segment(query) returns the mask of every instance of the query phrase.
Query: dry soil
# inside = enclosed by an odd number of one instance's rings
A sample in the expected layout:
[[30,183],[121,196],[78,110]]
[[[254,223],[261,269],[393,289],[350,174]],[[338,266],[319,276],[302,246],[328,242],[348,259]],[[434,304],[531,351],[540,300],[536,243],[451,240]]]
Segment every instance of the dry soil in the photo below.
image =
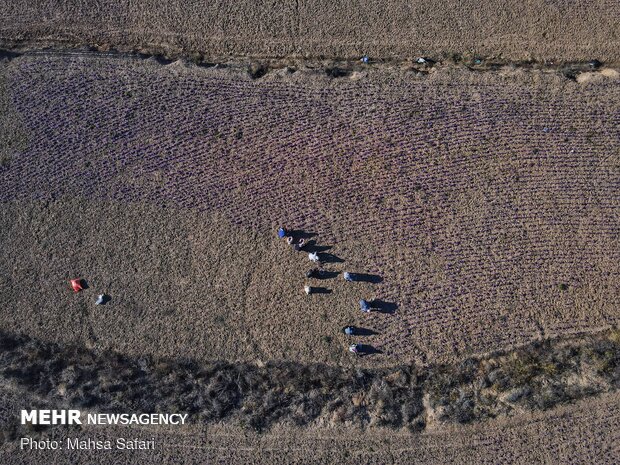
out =
[[440,0],[335,2],[310,0],[275,2],[246,0],[239,2],[185,2],[166,0],[76,2],[70,1],[4,1],[0,5],[3,15],[0,21],[0,38],[6,44],[23,43],[82,44],[143,49],[168,53],[199,53],[212,60],[220,60],[231,56],[260,58],[281,57],[324,57],[358,58],[365,53],[380,60],[403,59],[425,56],[448,58],[454,55],[496,57],[511,61],[535,60],[550,61],[600,60],[610,62],[618,62],[620,46],[619,35],[620,10],[615,0],[534,0],[508,2],[497,0],[444,1]]

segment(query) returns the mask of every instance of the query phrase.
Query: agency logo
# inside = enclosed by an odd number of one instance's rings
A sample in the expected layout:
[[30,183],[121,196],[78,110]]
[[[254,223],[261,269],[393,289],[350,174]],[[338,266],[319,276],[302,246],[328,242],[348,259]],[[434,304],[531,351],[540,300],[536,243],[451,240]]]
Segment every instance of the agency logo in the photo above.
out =
[[61,425],[82,424],[81,418],[81,412],[78,410],[47,410],[21,410],[21,424],[46,425]]
[[83,423],[94,425],[115,425],[119,424],[124,425],[184,425],[189,414],[164,414],[160,413],[142,414],[116,413],[89,413],[83,416],[81,410],[50,410],[42,409],[40,410],[21,410],[21,424],[44,425],[71,425],[75,424],[82,425]]

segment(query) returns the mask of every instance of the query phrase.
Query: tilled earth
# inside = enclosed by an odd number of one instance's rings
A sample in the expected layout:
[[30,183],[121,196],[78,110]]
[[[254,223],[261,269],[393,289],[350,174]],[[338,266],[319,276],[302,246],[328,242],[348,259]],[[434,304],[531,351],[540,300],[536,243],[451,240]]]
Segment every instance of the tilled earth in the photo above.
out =
[[231,56],[255,57],[260,59],[276,57],[340,57],[357,59],[366,53],[379,61],[430,56],[434,59],[488,57],[520,62],[530,60],[553,62],[599,60],[618,63],[620,46],[617,25],[620,20],[620,12],[616,0],[532,0],[508,2],[499,0],[470,0],[450,1],[440,0],[333,2],[322,0],[289,0],[278,2],[247,0],[231,2],[181,2],[177,0],[104,1],[86,2],[30,0],[0,1],[3,16],[0,20],[0,43],[15,44],[29,43],[80,44],[148,50],[163,53],[183,53],[220,61]]
[[[602,330],[617,325],[620,318],[620,86],[615,71],[608,69],[580,75],[573,82],[555,73],[506,69],[486,74],[438,67],[427,74],[374,68],[329,79],[324,71],[282,69],[255,80],[234,69],[204,69],[177,62],[165,67],[153,61],[91,56],[22,57],[3,64],[0,74],[0,330],[60,344],[77,343],[95,357],[111,348],[139,363],[145,354],[177,360],[246,362],[262,368],[277,360],[357,368],[413,364],[460,363],[466,356],[505,349],[550,337]],[[156,438],[156,452],[18,452],[18,441],[8,438],[19,408],[57,407],[63,384],[29,368],[25,374],[10,365],[0,387],[1,463],[139,462],[144,463],[397,463],[536,462],[612,463],[618,455],[618,397],[586,372],[564,377],[561,365],[535,363],[508,355],[510,381],[527,383],[530,369],[555,379],[568,390],[598,395],[539,414],[520,409],[520,400],[499,396],[498,402],[513,406],[497,419],[454,428],[426,415],[426,430],[414,434],[395,429],[314,424],[299,428],[282,421],[259,436],[241,425],[192,425],[179,429],[96,428],[80,431],[52,428],[43,434],[62,439],[67,436]],[[321,281],[304,278],[311,262],[275,236],[279,224],[309,234],[332,275]],[[557,35],[531,52],[544,56],[581,37],[578,29],[572,37]],[[617,354],[605,350],[594,359],[594,368],[617,374]],[[570,48],[571,56],[584,56],[608,34],[603,23],[580,53]],[[359,298],[376,299],[383,311],[364,316],[357,307]],[[378,351],[356,358],[345,351],[352,339]],[[369,335],[349,339],[340,330],[346,323],[362,327]],[[69,289],[68,279],[84,277],[89,287],[76,295]],[[44,22],[26,34],[67,34]],[[365,282],[345,283],[343,270],[368,274]],[[90,24],[77,21],[72,29],[79,39]],[[546,11],[567,9],[565,2],[545,2]],[[100,292],[112,297],[104,306],[93,305]],[[306,297],[304,283],[326,289]],[[108,393],[104,371],[97,373],[100,387]],[[33,365],[52,361],[31,359],[27,350],[23,358]],[[465,380],[445,400],[454,402]],[[358,53],[357,45],[348,44],[343,53]],[[579,15],[583,4],[577,1],[570,15]],[[547,385],[528,397],[554,391]],[[41,396],[53,380],[55,391]],[[78,380],[85,393],[92,383]]]
[[[549,73],[508,71],[483,74],[444,70],[423,77],[394,71],[375,71],[334,79],[309,71],[272,73],[257,81],[233,70],[202,69],[177,63],[165,66],[149,61],[85,57],[20,57],[4,67],[3,140],[10,142],[0,172],[3,327],[54,340],[76,340],[132,353],[187,354],[199,359],[259,360],[274,359],[369,364],[450,362],[471,354],[511,347],[547,337],[608,328],[618,322],[620,243],[619,84],[612,72],[595,73],[577,83]],[[310,262],[274,236],[278,224],[311,233],[335,277],[314,284],[330,293],[304,296],[303,287]],[[352,323],[377,333],[360,339],[382,352],[353,361],[346,352],[347,340],[339,330]],[[383,311],[363,316],[357,306],[358,298],[379,299]],[[91,289],[76,296],[68,289],[68,278],[85,277]],[[368,273],[376,282],[344,283],[341,271]],[[113,297],[107,306],[94,307],[94,297],[102,291]]]

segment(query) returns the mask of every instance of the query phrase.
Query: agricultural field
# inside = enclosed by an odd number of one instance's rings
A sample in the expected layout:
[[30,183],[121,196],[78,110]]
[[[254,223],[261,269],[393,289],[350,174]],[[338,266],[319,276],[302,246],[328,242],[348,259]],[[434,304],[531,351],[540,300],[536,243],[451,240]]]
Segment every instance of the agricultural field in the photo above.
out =
[[[287,359],[349,364],[340,327],[352,323],[376,333],[367,339],[382,355],[365,359],[361,364],[448,363],[466,356],[521,345],[545,338],[608,328],[618,323],[620,256],[619,81],[597,72],[580,84],[553,74],[510,72],[486,75],[447,70],[420,77],[400,72],[371,72],[334,79],[320,73],[280,70],[255,81],[236,70],[203,69],[178,62],[165,67],[149,61],[78,57],[22,57],[11,61],[4,71],[6,92],[12,103],[10,122],[19,121],[27,144],[12,154],[0,173],[3,225],[3,293],[6,305],[5,326],[56,341],[81,341],[131,353],[174,354],[180,351],[199,359]],[[347,285],[340,275],[323,283],[331,294],[303,295],[304,275],[311,263],[277,239],[275,231],[278,225],[309,232],[330,260],[325,269],[368,273],[380,280]],[[65,282],[77,273],[114,296],[112,302],[94,316],[88,294],[68,295]],[[356,303],[361,298],[381,300],[384,311],[363,316]]]
[[[1,4],[0,45],[15,48],[0,55],[0,463],[51,463],[45,452],[21,453],[18,440],[23,435],[46,439],[86,433],[79,428],[23,426],[14,413],[23,408],[76,408],[106,412],[184,412],[191,420],[181,428],[97,427],[87,432],[100,438],[151,434],[159,445],[156,451],[96,455],[88,451],[55,453],[53,463],[473,463],[612,463],[620,453],[619,423],[620,345],[620,76],[618,72],[617,4],[610,2],[532,0],[521,4],[459,2],[459,11],[435,2],[388,2],[380,12],[376,6],[295,2],[272,5],[214,3],[205,8],[167,3],[99,2],[78,8],[70,2],[18,2],[10,7]],[[280,225],[309,242],[301,253],[276,236]],[[317,251],[326,274],[320,279],[306,277],[309,251]],[[84,290],[73,293],[68,281],[83,277]],[[363,357],[348,352],[350,342],[362,343]],[[361,313],[359,299],[371,301],[376,311]],[[432,55],[437,60],[412,64],[411,58]],[[356,283],[343,280],[345,270],[358,274]],[[347,324],[358,328],[354,337],[342,333]],[[94,305],[99,293],[108,296],[105,305]],[[367,65],[358,61],[361,54],[374,56]]]
[[1,0],[0,7],[4,14],[0,20],[0,42],[6,46],[77,45],[138,50],[174,55],[193,55],[198,59],[225,61],[231,57],[278,58],[316,58],[325,57],[358,58],[366,53],[380,61],[399,60],[430,55],[433,59],[494,58],[513,62],[530,61],[560,62],[598,60],[615,63],[620,59],[619,10],[616,0],[531,0],[508,2],[497,0],[445,1],[441,0],[333,2],[322,0],[287,0],[282,2],[252,1],[185,2],[162,0],[76,2],[71,0],[45,1]]

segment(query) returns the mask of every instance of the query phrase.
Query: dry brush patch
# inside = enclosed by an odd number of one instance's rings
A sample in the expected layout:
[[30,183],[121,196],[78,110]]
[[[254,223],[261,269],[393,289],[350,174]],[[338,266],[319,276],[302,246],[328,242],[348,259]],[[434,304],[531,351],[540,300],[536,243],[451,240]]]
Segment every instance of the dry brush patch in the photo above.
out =
[[[112,351],[93,351],[77,345],[46,343],[36,339],[4,332],[0,338],[0,374],[6,383],[60,405],[103,411],[176,412],[188,413],[194,423],[213,423],[230,422],[259,431],[270,428],[275,424],[303,426],[344,424],[350,426],[404,428],[417,431],[443,424],[464,424],[526,411],[545,410],[604,392],[615,391],[620,385],[620,331],[616,329],[595,335],[565,340],[550,340],[510,352],[494,354],[483,358],[467,359],[458,364],[421,368],[406,366],[378,369],[343,368],[288,362],[270,362],[266,364],[233,364],[226,362],[199,363],[188,359],[161,359],[149,357],[129,357]],[[5,440],[14,439],[16,431],[9,432]]]
[[[229,423],[216,425],[196,424],[159,433],[151,428],[157,446],[155,450],[127,452],[102,457],[101,451],[55,451],[53,457],[57,464],[93,463],[118,464],[128,463],[163,464],[183,462],[188,464],[219,463],[225,464],[242,463],[270,464],[281,463],[306,465],[332,463],[410,464],[414,458],[417,463],[468,463],[474,455],[477,463],[490,465],[500,462],[526,465],[536,462],[586,464],[597,463],[614,463],[617,456],[615,436],[620,420],[619,391],[542,412],[536,412],[466,425],[457,424],[430,431],[426,434],[411,434],[408,430],[381,427],[361,429],[344,425],[327,428],[297,427],[289,425],[274,425],[270,430],[259,433]],[[0,399],[0,425],[3,413],[12,422],[16,410],[29,407],[54,408],[53,404],[36,404],[28,395],[18,391],[10,393],[3,389]],[[41,455],[25,453],[19,450],[19,440],[0,445],[0,456],[6,465],[40,463]],[[86,430],[98,438],[114,440],[128,434],[127,427],[99,426]],[[63,441],[68,437],[81,434],[66,428],[47,429],[44,434],[51,439]],[[144,428],[129,429],[138,434],[144,433]]]

